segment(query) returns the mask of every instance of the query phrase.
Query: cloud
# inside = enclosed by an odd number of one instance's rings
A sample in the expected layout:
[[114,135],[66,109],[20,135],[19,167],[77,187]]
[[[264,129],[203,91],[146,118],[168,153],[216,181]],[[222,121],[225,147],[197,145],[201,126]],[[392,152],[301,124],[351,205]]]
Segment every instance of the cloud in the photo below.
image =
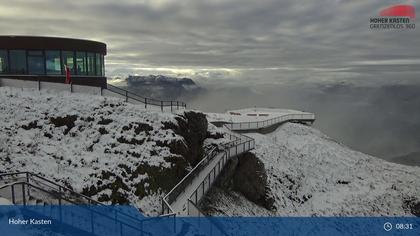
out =
[[[218,93],[206,94],[190,105],[203,109],[220,110],[241,106],[263,105],[314,110],[320,117],[319,123],[322,129],[348,143],[375,154],[396,153],[418,146],[415,140],[419,140],[414,131],[418,130],[418,125],[412,124],[403,116],[389,115],[394,113],[405,114],[418,107],[418,98],[410,87],[419,89],[420,79],[420,30],[370,30],[369,19],[378,15],[380,9],[395,4],[395,0],[348,1],[344,0],[202,0],[119,0],[74,0],[68,1],[46,0],[0,0],[0,35],[44,35],[92,39],[107,43],[106,72],[108,76],[134,74],[161,74],[173,76],[195,78],[197,82]],[[380,111],[374,110],[375,106],[387,111],[383,117],[390,117],[385,121],[371,122]],[[413,95],[394,100],[392,90]],[[365,130],[363,138],[357,133],[356,129]],[[413,122],[418,121],[419,114],[413,113]],[[419,1],[410,3],[420,10]],[[360,120],[357,116],[358,112],[366,114]],[[355,128],[344,128],[346,123],[352,124]],[[397,133],[398,141],[391,133]]]
[[[373,31],[369,29],[369,18],[375,16],[382,7],[392,4],[392,0],[352,1],[323,0],[319,1],[268,0],[260,1],[242,0],[220,1],[198,1],[194,0],[178,1],[161,0],[91,1],[66,1],[44,0],[25,1],[19,0],[13,2],[1,0],[0,34],[51,35],[93,39],[106,42],[109,50],[107,58],[107,72],[111,75],[130,68],[135,72],[166,72],[182,76],[219,77],[226,74],[228,78],[246,77],[251,68],[266,73],[268,80],[274,80],[279,78],[269,78],[277,67],[279,72],[292,70],[304,72],[313,69],[324,72],[328,70],[336,76],[345,75],[335,72],[352,65],[352,73],[361,66],[377,65],[371,63],[398,60],[403,64],[419,64],[420,49],[417,42],[420,35],[418,30],[399,32]],[[239,73],[226,73],[226,69],[234,70]],[[165,71],[159,68],[172,68]],[[157,68],[152,71],[146,68]]]

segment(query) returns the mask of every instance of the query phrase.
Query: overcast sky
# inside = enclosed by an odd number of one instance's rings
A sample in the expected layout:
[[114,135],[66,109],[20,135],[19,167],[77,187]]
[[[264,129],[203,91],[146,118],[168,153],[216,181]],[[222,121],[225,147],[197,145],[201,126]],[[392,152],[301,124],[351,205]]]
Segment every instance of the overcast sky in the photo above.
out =
[[370,30],[370,17],[377,17],[381,9],[397,3],[409,3],[420,9],[419,1],[391,0],[174,0],[98,0],[94,1],[80,0],[61,1],[57,0],[0,0],[0,35],[37,35],[81,38],[101,41],[107,43],[106,74],[110,76],[133,74],[160,74],[192,78],[208,89],[209,93],[203,93],[194,101],[188,101],[190,106],[208,110],[222,111],[226,109],[258,105],[309,110],[318,116],[316,126],[333,137],[359,150],[382,157],[391,157],[420,149],[420,92],[420,27],[419,23],[416,30]]
[[[147,74],[169,74],[204,79],[241,79],[245,82],[255,82],[257,77],[265,77],[257,81],[264,83],[279,83],[283,79],[318,80],[337,80],[350,78],[365,81],[365,77],[373,74],[399,71],[398,80],[411,81],[418,73],[420,63],[419,30],[390,31],[369,29],[369,18],[377,16],[380,9],[396,3],[410,3],[420,9],[418,2],[400,0],[299,0],[235,0],[231,1],[223,0],[180,0],[176,1],[160,0],[128,0],[124,1],[106,0],[87,1],[83,0],[60,1],[56,0],[16,0],[12,1],[0,0],[0,35],[44,35],[81,38],[103,41],[108,45],[107,68],[108,75],[123,75],[128,73]],[[388,80],[397,78],[389,76]]]

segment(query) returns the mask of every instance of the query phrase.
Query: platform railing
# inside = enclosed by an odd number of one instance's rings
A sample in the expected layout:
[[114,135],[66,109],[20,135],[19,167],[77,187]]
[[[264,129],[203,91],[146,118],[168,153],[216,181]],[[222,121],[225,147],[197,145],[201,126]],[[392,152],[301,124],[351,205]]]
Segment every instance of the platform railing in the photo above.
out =
[[[32,199],[41,200],[44,204],[53,205],[60,207],[66,205],[76,205],[84,208],[88,210],[94,210],[88,207],[92,205],[105,207],[108,206],[89,197],[79,193],[39,175],[29,172],[17,172],[13,173],[6,173],[0,174],[0,186],[1,196],[7,199],[10,199],[13,204],[22,205],[29,205],[29,200]],[[124,212],[113,208],[111,208],[106,210],[109,211],[109,215],[113,217],[114,221],[119,224],[124,228],[130,228],[124,231],[136,230],[143,235],[151,235],[142,229],[144,222],[156,221],[170,217],[174,217],[174,214],[166,214],[159,217],[154,217],[142,219],[135,217]],[[94,212],[91,214],[99,214],[99,212]]]
[[218,158],[217,162],[214,166],[208,173],[200,184],[192,193],[189,197],[189,200],[197,206],[204,195],[205,195],[214,183],[226,164],[230,158],[240,155],[251,150],[255,148],[255,140],[245,135],[238,134],[235,136],[234,134],[235,140],[231,143],[234,145],[225,145],[223,152]]
[[289,121],[297,121],[301,122],[304,121],[313,122],[315,119],[315,115],[311,113],[297,113],[295,114],[287,114],[275,117],[270,119],[259,121],[245,122],[241,122],[229,123],[225,124],[226,127],[233,131],[250,130],[255,130],[268,127],[274,125],[274,124],[278,124]]
[[124,98],[127,103],[131,100],[144,104],[145,108],[153,106],[157,107],[161,107],[160,108],[162,112],[165,108],[170,108],[171,111],[175,110],[184,109],[187,107],[186,103],[180,101],[166,100],[160,100],[141,96],[137,94],[121,88],[108,84],[106,89],[103,89],[117,94]]
[[[57,220],[66,225],[85,231],[94,235],[115,235],[115,232],[122,236],[141,235],[148,236],[152,236],[152,234],[143,230],[143,221],[119,211],[104,209],[106,211],[100,211],[96,208],[92,206],[97,204],[81,204],[77,199],[69,198],[61,191],[56,192],[39,186],[25,180],[25,181],[10,182],[1,186],[0,189],[3,195],[10,193],[10,201],[15,205],[34,206],[31,201],[43,200],[39,204],[44,204],[43,207],[31,207],[25,208],[25,210],[32,211],[45,216],[51,219]],[[56,211],[49,209],[44,209],[49,205],[54,207]],[[111,227],[103,222],[112,223],[114,227]],[[76,207],[70,208],[64,206],[74,205]],[[102,204],[98,204],[100,206],[106,206]]]
[[204,158],[188,173],[178,184],[173,187],[163,199],[162,203],[163,211],[166,214],[175,213],[174,209],[171,206],[172,203],[176,201],[180,194],[184,192],[187,186],[191,184],[195,178],[201,171],[218,153],[214,147],[208,154],[206,154]]
[[254,130],[269,127],[275,124],[291,121],[306,122],[313,122],[315,119],[315,115],[311,113],[297,113],[295,114],[288,114],[279,116],[274,118],[261,121],[230,123],[224,124],[230,141],[224,145],[222,150],[213,150],[207,155],[162,199],[162,214],[177,213],[175,214],[183,213],[188,215],[188,202],[185,202],[182,208],[186,210],[187,212],[183,211],[179,212],[171,206],[178,198],[188,187],[194,183],[196,177],[199,176],[200,172],[206,168],[209,163],[213,163],[214,165],[191,193],[187,199],[197,206],[200,201],[214,183],[229,159],[251,150],[255,148],[255,140],[247,136],[233,131],[248,130]]
[[158,108],[162,111],[167,110],[173,111],[186,108],[186,103],[181,101],[169,100],[162,100],[145,97],[133,92],[108,84],[105,88],[98,86],[93,86],[74,84],[72,83],[68,84],[57,82],[49,82],[40,80],[36,75],[34,80],[20,80],[4,78],[0,78],[0,87],[6,86],[28,88],[33,88],[39,91],[44,90],[67,91],[71,93],[83,93],[95,95],[105,96],[109,95],[113,97],[123,98],[126,102],[131,102],[137,104],[143,104],[145,108]]
[[[197,188],[194,189],[192,193],[188,197],[193,203],[198,205],[198,203],[205,194],[211,187],[227,162],[232,157],[236,156],[253,149],[255,145],[255,141],[251,138],[241,134],[236,134],[230,131],[226,134],[230,141],[222,145],[222,149],[214,148],[206,154],[204,158],[166,195],[162,200],[162,214],[175,213],[180,213],[173,209],[171,205],[175,202],[182,193],[184,193],[188,186],[192,185],[198,175],[207,167],[210,162],[216,163],[201,181]],[[184,202],[185,210],[188,203]]]

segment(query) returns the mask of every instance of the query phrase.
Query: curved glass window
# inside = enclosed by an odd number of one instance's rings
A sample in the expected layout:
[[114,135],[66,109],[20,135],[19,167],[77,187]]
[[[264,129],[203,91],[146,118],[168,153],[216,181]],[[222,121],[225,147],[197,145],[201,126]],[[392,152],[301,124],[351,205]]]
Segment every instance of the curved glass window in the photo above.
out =
[[61,74],[61,68],[60,51],[54,50],[47,50],[46,52],[45,50],[46,69],[46,73],[49,75],[56,75]]
[[101,75],[104,76],[105,76],[105,70],[104,59],[104,55],[101,55]]
[[45,64],[43,55],[43,51],[39,50],[30,50],[32,51],[28,51],[28,59],[27,57],[28,63],[28,70],[29,74],[40,75],[45,74]]
[[89,53],[88,51],[87,56],[87,74],[90,75],[95,75],[95,54],[93,53]]
[[[63,65],[67,65],[69,67],[71,74],[74,74],[75,72],[75,63],[74,52],[72,51],[62,51],[62,61]],[[64,69],[63,72],[64,74]]]
[[9,51],[10,61],[10,72],[16,74],[26,74],[26,69],[27,63],[26,58],[26,54],[25,50],[11,50]]
[[95,54],[96,60],[96,75],[98,76],[102,76],[101,71],[102,73],[101,58],[101,54],[97,53]]
[[84,52],[76,52],[76,61],[77,75],[85,75],[87,74],[86,65],[86,53]]
[[8,62],[7,51],[5,50],[0,50],[0,73],[7,73],[8,71]]

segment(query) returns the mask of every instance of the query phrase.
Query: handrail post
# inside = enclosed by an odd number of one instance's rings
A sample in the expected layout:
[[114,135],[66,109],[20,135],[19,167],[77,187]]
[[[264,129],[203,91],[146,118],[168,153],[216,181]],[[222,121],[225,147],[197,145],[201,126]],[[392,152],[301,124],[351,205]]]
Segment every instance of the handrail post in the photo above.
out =
[[22,185],[21,189],[22,187],[22,193],[23,205],[26,206],[26,200],[25,191],[25,187],[24,183],[20,184]]
[[161,110],[163,113],[163,101],[161,101]]
[[197,204],[198,200],[198,193],[196,189],[195,191],[195,201]]
[[[30,182],[29,181],[29,174],[27,171],[25,175],[26,175],[26,181],[29,185]],[[28,194],[27,192],[29,198],[30,196],[30,188],[28,185]]]
[[61,198],[62,192],[61,186],[59,186],[59,194],[58,198],[59,212],[59,217],[61,223],[62,221],[62,202]]
[[144,101],[145,105],[145,109],[147,109],[147,98],[145,96],[145,103]]
[[179,110],[179,101],[177,101],[177,110]]
[[128,91],[125,91],[126,101],[127,103],[128,101]]
[[173,101],[171,99],[170,107],[171,105],[171,113],[173,110],[173,106],[172,108],[173,104],[172,105]]
[[15,187],[14,183],[12,186],[11,184],[12,198],[12,203],[15,204],[16,204],[15,197],[15,193],[14,189],[15,191],[14,185]]

